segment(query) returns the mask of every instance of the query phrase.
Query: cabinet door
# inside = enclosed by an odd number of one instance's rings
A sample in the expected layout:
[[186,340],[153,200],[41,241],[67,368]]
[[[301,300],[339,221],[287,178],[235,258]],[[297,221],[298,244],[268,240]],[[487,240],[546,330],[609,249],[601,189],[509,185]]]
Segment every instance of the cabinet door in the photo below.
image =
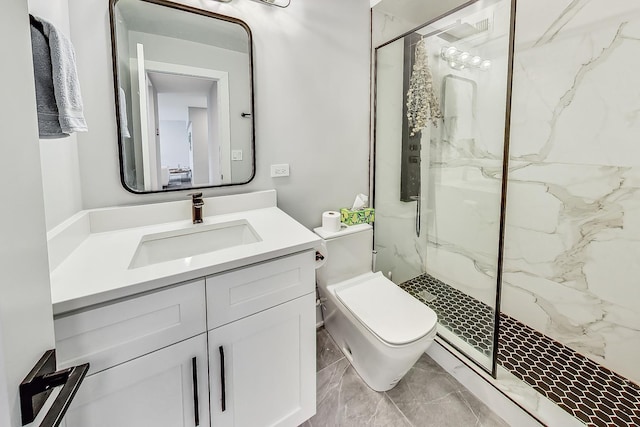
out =
[[315,414],[315,299],[313,293],[213,330],[209,332],[211,417],[213,426],[255,427],[260,426],[297,426]]
[[206,334],[205,333],[87,377],[78,392],[65,417],[65,427],[152,427],[209,426],[207,349]]

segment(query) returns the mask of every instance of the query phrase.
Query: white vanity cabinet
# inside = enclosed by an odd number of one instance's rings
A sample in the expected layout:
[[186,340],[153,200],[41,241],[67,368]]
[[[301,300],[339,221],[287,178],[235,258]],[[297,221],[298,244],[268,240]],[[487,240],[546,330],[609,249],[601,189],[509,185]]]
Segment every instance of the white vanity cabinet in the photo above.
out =
[[314,251],[308,251],[254,266],[207,278],[208,324],[211,423],[215,427],[297,426],[315,414],[315,286]]
[[59,368],[89,362],[92,367],[64,419],[65,427],[131,427],[232,426],[236,427],[297,426],[315,414],[315,251],[301,252],[213,275],[209,277],[56,316],[54,324]]
[[208,387],[208,363],[204,279],[59,317],[54,320],[59,367],[65,367],[80,361],[91,363],[90,371],[64,418],[65,427],[127,427],[152,426],[156,427],[209,426]]

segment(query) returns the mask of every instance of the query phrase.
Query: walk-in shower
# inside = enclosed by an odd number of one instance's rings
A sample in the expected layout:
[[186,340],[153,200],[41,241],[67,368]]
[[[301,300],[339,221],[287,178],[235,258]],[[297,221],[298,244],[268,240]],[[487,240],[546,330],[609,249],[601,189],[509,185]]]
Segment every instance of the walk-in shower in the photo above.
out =
[[495,370],[496,307],[498,299],[499,252],[502,219],[503,167],[509,79],[511,2],[483,0],[452,13],[381,46],[376,49],[375,156],[375,248],[377,252],[377,269],[438,313],[439,335],[490,372]]
[[[375,204],[377,268],[440,315],[439,336],[494,375],[492,384],[547,425],[640,425],[640,366],[634,356],[640,351],[640,295],[637,291],[640,268],[640,178],[638,135],[640,74],[619,71],[636,68],[640,54],[640,4],[626,0],[603,2],[585,0],[481,0],[468,2],[449,14],[385,43],[398,21],[409,23],[426,4],[420,1],[398,8],[397,1],[382,5],[374,15],[373,34],[382,36],[376,46],[374,200]],[[410,89],[421,88],[419,97]]]

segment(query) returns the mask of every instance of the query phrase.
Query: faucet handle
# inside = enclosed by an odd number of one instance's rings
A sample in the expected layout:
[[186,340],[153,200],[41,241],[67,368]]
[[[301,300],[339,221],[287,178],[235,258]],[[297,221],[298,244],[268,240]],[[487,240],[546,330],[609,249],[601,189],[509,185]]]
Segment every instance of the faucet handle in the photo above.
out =
[[201,202],[202,202],[202,197],[203,193],[201,192],[198,192],[194,193],[189,193],[188,196],[191,196],[194,203]]
[[204,202],[202,198],[202,194],[203,193],[200,192],[196,193],[192,193],[188,194],[192,197],[192,206],[195,208],[201,208],[204,204]]

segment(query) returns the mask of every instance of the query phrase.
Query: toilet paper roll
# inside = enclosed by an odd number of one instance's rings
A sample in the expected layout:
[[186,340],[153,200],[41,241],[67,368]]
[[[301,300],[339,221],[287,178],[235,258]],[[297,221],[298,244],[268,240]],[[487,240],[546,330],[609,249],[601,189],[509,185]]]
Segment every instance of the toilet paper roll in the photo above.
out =
[[322,213],[322,228],[329,232],[336,232],[340,231],[341,226],[340,217],[340,213],[335,211],[327,211]]
[[315,248],[316,253],[315,256],[316,260],[315,261],[315,269],[317,269],[321,267],[326,263],[328,254],[327,247],[325,242],[322,242],[319,246]]

